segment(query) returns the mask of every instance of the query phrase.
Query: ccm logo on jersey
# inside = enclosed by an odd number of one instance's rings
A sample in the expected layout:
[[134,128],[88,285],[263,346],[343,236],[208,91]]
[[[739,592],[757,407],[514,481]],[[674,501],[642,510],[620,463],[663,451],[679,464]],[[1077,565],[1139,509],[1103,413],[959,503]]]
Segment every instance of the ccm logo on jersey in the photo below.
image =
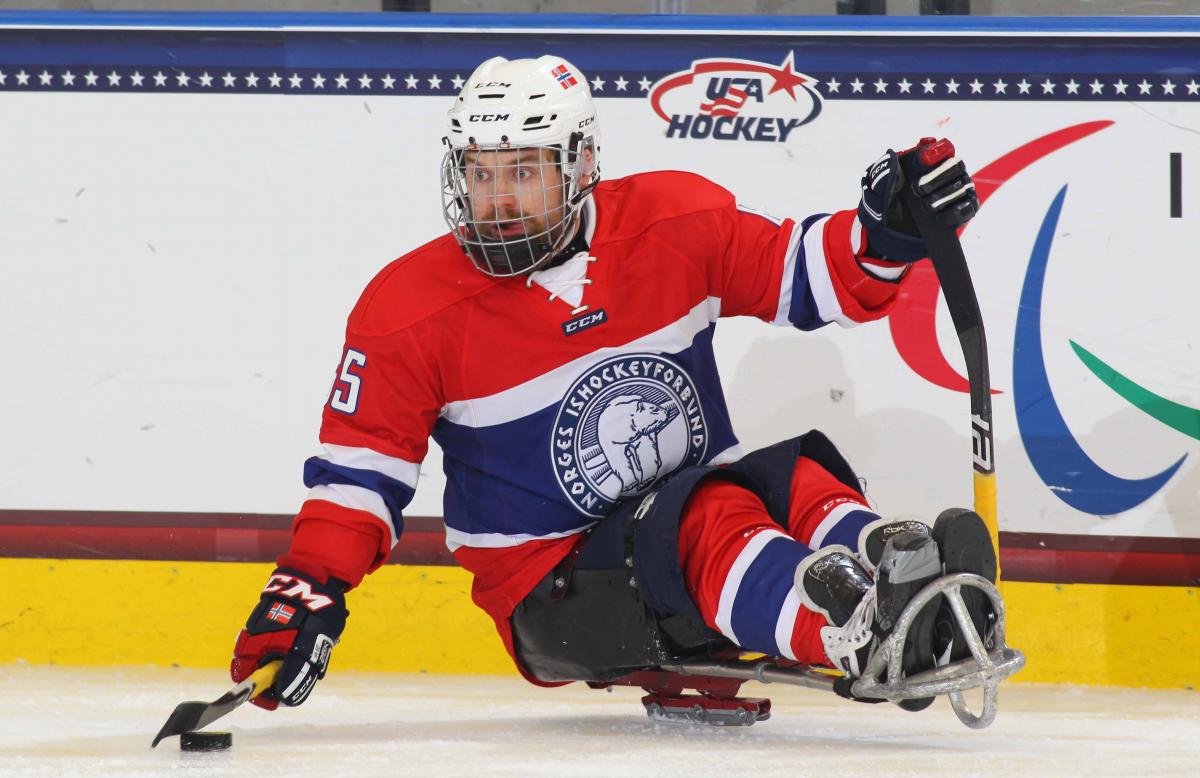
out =
[[284,597],[299,599],[307,609],[314,612],[332,604],[333,600],[325,595],[314,593],[309,583],[287,575],[273,573],[264,589],[264,593],[278,594]]
[[681,138],[768,142],[786,142],[794,130],[819,116],[822,105],[820,96],[813,87],[815,80],[794,70],[793,56],[791,52],[780,65],[745,60],[725,59],[696,60],[690,69],[672,74],[657,82],[650,91],[649,98],[656,114],[667,123],[666,137]]
[[570,336],[576,334],[592,327],[600,325],[609,321],[605,309],[600,309],[596,311],[587,313],[562,323],[562,328],[565,335]]

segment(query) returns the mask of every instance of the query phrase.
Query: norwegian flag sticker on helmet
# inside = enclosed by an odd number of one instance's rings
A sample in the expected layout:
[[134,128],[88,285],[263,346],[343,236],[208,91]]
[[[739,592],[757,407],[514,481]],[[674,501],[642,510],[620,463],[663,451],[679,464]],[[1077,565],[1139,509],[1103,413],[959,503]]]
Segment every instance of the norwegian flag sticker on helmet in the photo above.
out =
[[565,64],[560,64],[550,72],[556,79],[564,90],[568,89],[578,83],[572,72],[567,68]]

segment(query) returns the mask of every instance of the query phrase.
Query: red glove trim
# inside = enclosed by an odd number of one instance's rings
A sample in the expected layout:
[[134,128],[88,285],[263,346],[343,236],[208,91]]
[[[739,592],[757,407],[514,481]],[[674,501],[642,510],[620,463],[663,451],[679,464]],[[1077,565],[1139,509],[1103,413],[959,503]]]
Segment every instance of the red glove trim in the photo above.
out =
[[899,285],[895,282],[876,279],[863,270],[852,252],[849,238],[856,216],[855,211],[839,211],[832,216],[826,225],[823,240],[835,294],[844,313],[851,319],[860,323],[878,319],[887,314],[894,302]]

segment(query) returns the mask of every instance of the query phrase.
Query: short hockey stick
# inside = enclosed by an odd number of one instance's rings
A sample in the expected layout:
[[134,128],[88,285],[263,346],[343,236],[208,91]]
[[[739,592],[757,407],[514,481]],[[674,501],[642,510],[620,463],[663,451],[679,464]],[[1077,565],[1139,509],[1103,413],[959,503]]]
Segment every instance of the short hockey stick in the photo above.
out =
[[198,730],[230,712],[237,707],[271,687],[283,664],[282,660],[275,660],[263,666],[212,703],[193,701],[181,703],[175,709],[152,742],[152,747],[156,747],[164,738]]
[[943,225],[912,189],[913,181],[903,187],[903,196],[926,246],[945,298],[964,356],[969,387],[974,476],[974,508],[987,524],[997,559],[997,580],[999,576],[999,550],[990,377],[984,324],[966,260],[956,230]]

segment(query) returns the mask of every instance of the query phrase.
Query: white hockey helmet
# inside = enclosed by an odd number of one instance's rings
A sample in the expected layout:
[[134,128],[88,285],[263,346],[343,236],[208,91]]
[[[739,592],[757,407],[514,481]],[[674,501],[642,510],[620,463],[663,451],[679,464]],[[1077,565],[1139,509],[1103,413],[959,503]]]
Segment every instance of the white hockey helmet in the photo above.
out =
[[447,151],[442,164],[443,215],[456,239],[479,270],[493,276],[514,276],[535,270],[556,256],[576,234],[581,204],[599,180],[597,116],[586,79],[580,71],[563,58],[549,55],[534,59],[507,60],[497,56],[482,63],[469,78],[448,114]]

